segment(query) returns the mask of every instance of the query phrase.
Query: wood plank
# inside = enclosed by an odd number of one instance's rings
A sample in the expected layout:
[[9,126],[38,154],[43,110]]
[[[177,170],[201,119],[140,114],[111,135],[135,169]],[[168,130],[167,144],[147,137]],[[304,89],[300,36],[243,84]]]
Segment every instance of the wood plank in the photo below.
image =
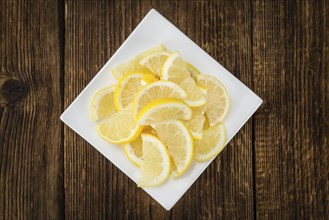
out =
[[329,185],[328,172],[329,168],[328,131],[328,83],[328,70],[329,56],[328,52],[329,20],[328,14],[329,6],[327,1],[271,1],[261,0],[253,2],[253,37],[254,89],[264,100],[263,108],[255,115],[255,164],[256,186],[256,217],[262,219],[326,219],[328,215]]
[[[202,176],[183,197],[171,211],[167,212],[144,192],[136,187],[134,183],[100,154],[71,130],[65,126],[64,133],[65,139],[64,143],[65,189],[65,217],[69,219],[73,218],[140,219],[148,219],[214,218],[218,217],[237,218],[253,218],[252,146],[252,123],[248,122],[238,135]],[[188,35],[250,87],[252,86],[251,27],[251,5],[246,2],[241,4],[237,1],[221,1],[217,2],[209,1],[130,1],[111,1],[106,3],[101,1],[66,1],[65,34],[65,108],[69,105],[122,43],[150,9],[155,8]]]
[[63,194],[63,155],[61,139],[62,126],[59,119],[62,108],[62,100],[60,80],[61,76],[61,52],[59,16],[60,5],[55,1],[9,1],[3,0],[0,4],[0,25],[1,29],[0,56],[0,85],[1,89],[0,118],[0,219],[59,219],[64,217]]

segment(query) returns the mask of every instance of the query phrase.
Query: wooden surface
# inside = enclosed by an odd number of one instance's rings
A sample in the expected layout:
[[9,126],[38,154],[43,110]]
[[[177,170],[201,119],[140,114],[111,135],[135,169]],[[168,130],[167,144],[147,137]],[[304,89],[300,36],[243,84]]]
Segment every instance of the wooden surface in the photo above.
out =
[[[267,0],[249,1],[221,0],[217,1],[175,0],[167,1],[145,0],[116,1],[24,0],[19,1],[1,0],[0,9],[0,89],[0,219],[327,219],[329,214],[329,124],[328,104],[329,88],[329,2],[325,0],[300,0],[290,1]],[[187,192],[169,212],[165,210],[96,150],[59,120],[60,114],[75,98],[119,47],[151,8],[155,8],[263,99],[263,105]]]

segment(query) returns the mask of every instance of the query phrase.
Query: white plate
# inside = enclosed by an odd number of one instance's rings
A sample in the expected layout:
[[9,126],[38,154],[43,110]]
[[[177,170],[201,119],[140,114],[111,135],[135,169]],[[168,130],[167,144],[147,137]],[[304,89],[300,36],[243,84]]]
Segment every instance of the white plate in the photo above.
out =
[[[204,51],[172,24],[155,10],[153,8],[145,17],[116,52],[81,93],[65,111],[61,116],[61,120],[93,146],[136,183],[140,170],[130,162],[126,157],[122,148],[109,143],[99,137],[96,131],[96,123],[90,120],[89,108],[93,95],[100,89],[117,82],[110,72],[110,68],[125,61],[139,53],[159,44],[163,44],[171,51],[179,51],[183,59],[195,65],[201,72],[210,74],[218,78],[226,86],[231,102],[231,108],[224,122],[227,132],[227,144],[252,115],[262,103],[262,100],[253,92],[230,73],[214,59]],[[194,163],[182,177],[174,180],[171,178],[162,185],[155,188],[145,188],[144,190],[167,210],[169,211],[213,160],[203,163]]]

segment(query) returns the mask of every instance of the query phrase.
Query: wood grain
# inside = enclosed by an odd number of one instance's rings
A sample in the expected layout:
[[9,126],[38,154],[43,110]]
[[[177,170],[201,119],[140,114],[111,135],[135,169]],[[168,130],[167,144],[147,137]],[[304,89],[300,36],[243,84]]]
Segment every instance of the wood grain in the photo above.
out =
[[63,149],[61,143],[61,134],[62,126],[58,119],[62,109],[62,101],[60,80],[61,74],[61,60],[60,55],[61,47],[59,39],[59,6],[56,1],[9,1],[3,0],[0,4],[1,17],[0,22],[1,31],[0,52],[0,85],[1,89],[0,118],[0,219],[58,219],[64,217],[64,207],[62,202],[64,198],[63,187]]
[[[0,0],[0,219],[327,219],[329,214],[329,152],[328,145],[329,113],[328,109],[329,79],[329,0],[310,1],[258,0],[165,0],[93,0],[58,0]],[[263,99],[263,105],[172,209],[169,213],[164,209],[96,150],[70,129],[59,122],[59,115],[77,96],[125,40],[151,8],[156,9]]]
[[328,136],[328,68],[328,14],[328,3],[323,1],[253,1],[253,43],[254,65],[254,89],[264,99],[264,103],[260,111],[255,115],[255,145],[256,211],[256,217],[270,219],[325,219],[328,215],[328,165],[329,153],[327,140]]

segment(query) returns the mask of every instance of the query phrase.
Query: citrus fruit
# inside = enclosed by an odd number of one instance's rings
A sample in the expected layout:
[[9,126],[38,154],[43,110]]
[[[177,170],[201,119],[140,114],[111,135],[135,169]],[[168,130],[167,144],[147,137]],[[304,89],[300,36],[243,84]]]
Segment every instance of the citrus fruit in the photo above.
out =
[[142,150],[143,158],[141,165],[141,173],[139,177],[138,184],[139,187],[149,187],[158,185],[165,181],[169,175],[170,171],[170,157],[167,150],[166,146],[155,136],[150,134],[142,133],[141,136],[143,144]]
[[141,85],[144,86],[148,85],[150,83],[158,81],[158,80],[154,75],[150,74],[145,74],[141,80]]
[[171,98],[161,98],[163,99],[158,99],[146,105],[137,115],[137,124],[142,125],[150,125],[168,120],[181,119],[187,120],[191,118],[192,116],[192,111],[190,107],[183,102],[179,100]]
[[92,120],[98,120],[114,114],[116,112],[115,110],[113,96],[115,88],[115,85],[100,89],[94,96],[91,103],[90,108],[91,116]]
[[149,69],[154,75],[160,77],[161,75],[162,68],[164,63],[170,54],[169,52],[165,51],[161,51],[159,52],[155,52],[145,57],[140,61],[140,65],[145,67]]
[[162,69],[162,79],[171,81],[177,84],[183,88],[186,92],[187,96],[184,100],[187,104],[193,107],[201,106],[202,105],[206,103],[206,99],[204,95],[196,83],[190,75],[190,73],[187,68],[186,64],[180,57],[178,52],[174,52],[176,53],[171,54],[165,62]]
[[134,99],[136,94],[142,88],[141,81],[145,74],[137,72],[133,72],[128,74],[127,74],[123,77],[122,78],[117,85],[114,92],[114,102],[116,110],[119,111],[121,110],[133,102]]
[[172,82],[166,81],[158,81],[148,84],[147,86],[143,87],[141,91],[137,94],[135,99],[134,102],[134,106],[136,113],[137,113],[149,103],[157,99],[162,98],[171,98],[182,99],[186,97],[186,93],[181,87],[176,84]]
[[[142,160],[142,140],[141,135],[139,135],[136,140],[133,141],[129,143],[123,144],[123,147],[126,155],[131,162],[138,166],[141,166]],[[156,135],[157,135],[155,130],[150,126],[144,126],[142,132],[145,133]]]
[[106,140],[112,143],[121,144],[133,141],[136,139],[141,132],[143,128],[142,126],[136,124],[135,115],[132,110],[131,104],[121,111],[114,114],[112,116],[98,124],[97,129],[100,136]]
[[163,80],[168,80],[176,83],[179,84],[187,78],[190,77],[190,74],[187,69],[186,64],[180,57],[178,52],[174,52],[168,57],[164,64],[162,68],[162,72],[161,76]]
[[166,49],[163,45],[159,45],[150,49],[139,54],[133,58],[119,65],[112,68],[111,71],[115,78],[119,80],[126,74],[130,72],[136,71],[149,73],[153,74],[145,67],[140,65],[139,62],[145,57],[155,52],[162,51],[166,51]]
[[186,61],[186,65],[188,72],[189,72],[191,77],[195,80],[196,80],[198,75],[200,75],[200,73],[197,68],[190,63],[187,63]]
[[165,144],[174,163],[174,169],[170,170],[174,178],[182,175],[187,169],[191,163],[194,154],[193,139],[189,131],[189,130],[183,122],[178,120],[170,120],[172,121],[167,121],[153,125],[153,126],[157,133],[160,140]]
[[196,83],[192,77],[188,77],[179,84],[186,92],[187,93],[187,97],[184,100],[188,105],[192,107],[196,107],[204,105],[207,101],[207,100],[202,90]]
[[206,112],[206,116],[209,122],[210,126],[213,126],[223,121],[229,110],[229,104],[230,106],[229,98],[227,92],[225,88],[220,81],[213,77],[209,75],[205,74],[200,74],[202,75],[198,75],[197,80],[198,84],[202,86],[207,88],[207,95]]
[[139,135],[136,140],[133,141],[129,143],[123,144],[124,151],[129,160],[135,164],[135,165],[140,166],[141,166],[142,162],[142,140],[140,135]]
[[91,119],[97,121],[97,131],[100,136],[107,141],[116,144],[121,144],[126,155],[131,162],[140,168],[140,174],[137,181],[138,187],[152,187],[163,183],[170,175],[175,178],[185,174],[194,159],[197,161],[202,162],[212,159],[224,149],[226,140],[226,130],[222,123],[230,109],[230,102],[227,91],[220,81],[209,75],[203,74],[193,65],[183,60],[178,52],[171,53],[162,45],[158,45],[111,69],[112,73],[119,80],[117,85],[107,87],[97,92],[93,98],[90,107]]
[[192,110],[192,118],[189,120],[184,121],[186,125],[189,129],[194,139],[198,139],[198,140],[202,139],[202,132],[205,120],[205,115],[204,117],[205,109],[205,105],[203,105],[203,106],[191,108]]
[[216,125],[203,130],[202,140],[195,140],[194,143],[195,150],[194,153],[194,159],[201,162],[206,161],[214,157],[220,153],[223,149],[225,147],[226,137],[226,133],[224,125],[220,124]]

